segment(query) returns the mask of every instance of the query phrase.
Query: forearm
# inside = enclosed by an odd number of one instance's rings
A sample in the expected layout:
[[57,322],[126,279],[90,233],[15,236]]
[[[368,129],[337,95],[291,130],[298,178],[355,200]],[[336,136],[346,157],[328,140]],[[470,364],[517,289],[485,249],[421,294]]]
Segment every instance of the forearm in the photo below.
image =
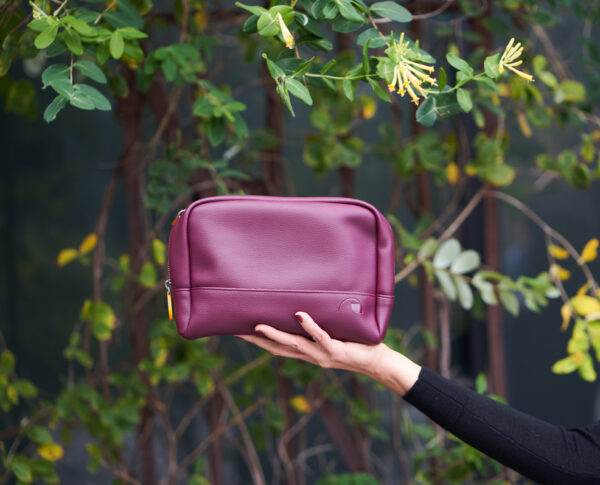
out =
[[545,422],[490,399],[416,364],[406,357],[386,346],[382,346],[375,354],[368,375],[404,397],[406,401],[410,403],[444,428],[481,451],[530,478],[545,484],[600,484],[600,423],[583,428],[568,429]]

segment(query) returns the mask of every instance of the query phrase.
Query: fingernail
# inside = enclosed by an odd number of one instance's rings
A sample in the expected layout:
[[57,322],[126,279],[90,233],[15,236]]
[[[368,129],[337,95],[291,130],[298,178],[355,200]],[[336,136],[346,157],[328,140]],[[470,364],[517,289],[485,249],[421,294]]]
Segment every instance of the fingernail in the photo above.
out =
[[296,320],[297,318],[298,323],[302,323],[303,321],[303,319],[301,315],[299,314],[295,314]]

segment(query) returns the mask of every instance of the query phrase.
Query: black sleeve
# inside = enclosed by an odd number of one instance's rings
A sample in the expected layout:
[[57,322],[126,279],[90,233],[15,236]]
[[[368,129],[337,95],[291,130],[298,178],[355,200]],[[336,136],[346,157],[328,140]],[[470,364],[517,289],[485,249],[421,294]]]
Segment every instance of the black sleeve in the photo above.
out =
[[600,484],[600,421],[584,427],[567,428],[551,424],[521,412],[478,393],[422,367],[417,381],[403,398],[451,433],[482,452],[523,475],[542,484],[585,485]]

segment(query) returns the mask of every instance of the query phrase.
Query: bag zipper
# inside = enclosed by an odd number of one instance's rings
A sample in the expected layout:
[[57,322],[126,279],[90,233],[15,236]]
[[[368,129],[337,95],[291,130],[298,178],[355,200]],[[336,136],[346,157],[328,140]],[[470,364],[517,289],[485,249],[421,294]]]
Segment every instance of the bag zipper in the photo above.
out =
[[[168,259],[167,264],[168,274],[168,278],[165,282],[165,286],[167,291],[167,301],[169,320],[172,321],[173,317],[172,294],[171,296],[172,289],[172,285],[170,269],[170,262]],[[172,222],[172,227],[177,222],[185,210],[184,208],[177,213],[177,215]],[[169,236],[168,247],[168,252],[170,252],[170,243],[171,239]]]

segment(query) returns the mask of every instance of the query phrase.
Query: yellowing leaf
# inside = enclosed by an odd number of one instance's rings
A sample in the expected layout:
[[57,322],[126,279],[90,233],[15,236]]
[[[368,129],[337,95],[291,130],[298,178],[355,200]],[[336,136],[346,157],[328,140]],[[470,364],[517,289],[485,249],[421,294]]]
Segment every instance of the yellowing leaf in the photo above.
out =
[[19,397],[17,389],[11,384],[10,384],[6,387],[5,391],[7,396],[12,403],[17,404],[18,404],[19,400]]
[[[588,282],[581,286],[577,292],[577,295],[582,295],[586,294],[589,288],[589,282]],[[600,290],[599,291],[600,293]]]
[[37,448],[37,453],[43,458],[50,461],[56,461],[62,458],[64,454],[63,448],[58,443],[49,442],[51,443],[45,443],[41,445]]
[[553,258],[558,259],[566,259],[570,256],[567,250],[561,247],[556,245],[550,244],[548,248],[550,254],[551,254]]
[[290,405],[297,411],[301,413],[306,413],[311,410],[311,406],[305,397],[301,395],[298,395],[290,399]]
[[460,176],[460,172],[459,168],[457,164],[453,162],[450,162],[446,167],[446,174],[448,182],[452,185],[455,185],[458,181]]
[[597,252],[599,244],[599,240],[596,238],[592,238],[594,239],[589,240],[585,246],[583,250],[581,255],[580,262],[590,262],[597,258]]
[[477,173],[477,167],[471,164],[467,164],[466,166],[465,164],[465,173],[469,176],[475,176]]
[[200,31],[203,31],[206,26],[208,22],[208,16],[204,14],[204,9],[198,11],[193,14],[193,18],[196,25]]
[[166,248],[164,243],[158,238],[154,238],[152,242],[153,257],[156,263],[160,265],[164,264],[166,260]]
[[364,97],[366,98],[362,98],[362,107],[361,114],[364,119],[371,119],[376,113],[377,108],[377,104],[373,98],[369,97]]
[[60,251],[57,258],[57,263],[59,267],[65,266],[67,264],[77,258],[79,253],[76,249],[72,248],[68,248]]
[[531,127],[530,126],[525,115],[521,111],[517,111],[517,119],[519,127],[522,133],[525,137],[531,137],[532,133]]
[[94,233],[89,233],[83,240],[80,245],[79,250],[82,254],[84,254],[88,253],[93,250],[96,246],[98,241],[98,236]]
[[586,295],[579,295],[574,297],[570,300],[573,307],[575,311],[579,314],[584,316],[600,312],[600,301],[593,297]]
[[573,354],[572,353],[571,358],[576,365],[578,366],[582,364],[585,358],[585,355],[587,355],[583,352],[577,352]]
[[568,325],[572,315],[572,309],[571,305],[567,302],[561,307],[561,314],[563,321],[562,320],[561,330],[564,331],[568,328]]
[[569,279],[570,275],[570,271],[564,268],[557,264],[552,264],[550,270],[553,275],[557,277],[562,281]]
[[161,348],[159,351],[158,355],[154,361],[155,366],[157,367],[161,367],[165,364],[168,354],[168,350],[165,348]]

